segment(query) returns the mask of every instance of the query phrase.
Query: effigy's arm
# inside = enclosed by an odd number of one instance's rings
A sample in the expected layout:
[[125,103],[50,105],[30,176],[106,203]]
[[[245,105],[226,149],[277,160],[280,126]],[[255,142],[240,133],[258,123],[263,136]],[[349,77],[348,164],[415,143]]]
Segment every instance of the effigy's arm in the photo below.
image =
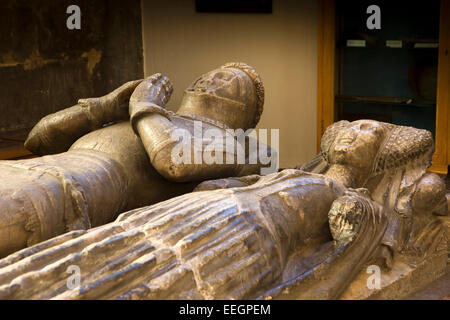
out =
[[[220,189],[227,189],[237,187],[244,187],[249,186],[259,181],[262,176],[261,173],[261,163],[251,164],[249,158],[251,157],[249,152],[251,151],[247,150],[246,164],[237,175],[238,176],[218,179],[207,180],[199,184],[194,190],[194,192],[199,191],[213,190]],[[259,142],[258,148],[266,148],[266,155],[272,155],[273,152],[276,152],[271,147]],[[254,150],[253,152],[258,152],[258,150]],[[248,142],[247,145],[251,145]],[[250,139],[254,138],[248,137]]]
[[387,218],[382,207],[364,196],[352,193],[354,194],[347,194],[335,200],[329,213],[329,222],[334,241],[334,246],[313,268],[291,280],[280,285],[265,293],[260,299],[337,299],[366,264],[379,256],[382,240],[387,228]]
[[313,173],[324,173],[328,167],[328,165],[321,153],[318,153],[314,158],[307,162],[296,166],[295,169]]
[[[237,161],[238,153],[234,137],[223,129],[215,129],[219,138],[214,137],[206,138],[206,134],[199,137],[192,135],[187,129],[179,127],[171,118],[171,114],[163,108],[168,100],[173,89],[169,80],[161,74],[155,74],[137,87],[130,99],[130,116],[133,129],[140,138],[154,168],[167,180],[177,182],[200,181],[222,177],[238,176],[244,166]],[[220,151],[222,162],[215,161],[216,153]],[[245,172],[251,174],[256,172],[257,166]],[[211,155],[210,161],[205,160],[205,154]],[[234,160],[227,164],[229,158]],[[228,134],[232,139],[225,138]],[[228,148],[230,141],[233,145]]]
[[36,154],[42,155],[60,153],[68,150],[73,143],[80,137],[109,123],[128,119],[128,105],[129,99],[133,91],[142,80],[129,81],[105,96],[96,98],[80,99],[77,105],[67,108],[46,116],[37,123],[30,133],[25,143],[26,148]]
[[237,187],[245,187],[253,184],[257,182],[261,177],[260,175],[253,174],[255,175],[250,175],[239,177],[234,177],[221,179],[209,180],[203,182],[198,185],[194,190],[194,192],[201,191],[221,189],[225,189]]

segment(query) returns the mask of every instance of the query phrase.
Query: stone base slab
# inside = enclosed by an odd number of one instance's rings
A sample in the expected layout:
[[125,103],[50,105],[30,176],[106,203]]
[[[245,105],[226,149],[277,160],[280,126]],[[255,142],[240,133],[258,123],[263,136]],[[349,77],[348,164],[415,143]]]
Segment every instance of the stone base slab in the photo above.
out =
[[[414,266],[407,263],[399,259],[394,264],[390,271],[381,269],[381,289],[368,289],[367,281],[374,273],[367,273],[367,266],[363,270],[349,286],[340,299],[348,300],[353,299],[402,299],[418,291],[447,273],[450,272],[450,259],[448,250],[440,250],[424,261]],[[441,218],[446,227],[447,235],[447,239],[450,239],[450,217],[446,216]]]

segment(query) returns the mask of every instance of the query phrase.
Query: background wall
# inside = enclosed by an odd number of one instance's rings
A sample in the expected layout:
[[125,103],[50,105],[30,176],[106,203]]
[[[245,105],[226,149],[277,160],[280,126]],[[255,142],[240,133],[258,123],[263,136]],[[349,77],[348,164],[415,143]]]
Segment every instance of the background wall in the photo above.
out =
[[174,92],[167,109],[176,110],[180,102],[184,89],[198,76],[227,62],[234,61],[242,61],[254,67],[262,77],[266,91],[265,109],[258,128],[280,129],[280,167],[290,167],[309,160],[316,154],[317,39],[317,2],[309,0],[273,0],[273,14],[235,14],[195,13],[195,1],[177,0],[164,1],[142,0],[144,67],[146,77],[158,71],[168,76],[174,84]]

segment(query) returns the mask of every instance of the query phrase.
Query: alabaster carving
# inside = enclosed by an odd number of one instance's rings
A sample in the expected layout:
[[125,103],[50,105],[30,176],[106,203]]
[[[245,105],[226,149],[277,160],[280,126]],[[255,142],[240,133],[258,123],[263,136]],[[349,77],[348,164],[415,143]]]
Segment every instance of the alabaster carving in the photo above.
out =
[[[427,172],[433,151],[432,137],[428,131],[367,120],[351,122],[341,121],[328,128],[323,136],[320,155],[305,165],[264,176],[255,175],[206,181],[200,184],[193,193],[185,194],[163,202],[124,213],[114,222],[89,230],[73,231],[18,252],[0,260],[0,298],[5,299],[231,299],[326,299],[339,298],[362,268],[369,263],[375,263],[389,270],[397,254],[411,258],[410,263],[426,259],[443,247],[447,251],[447,242],[437,216],[448,214],[444,183],[435,175]],[[67,286],[67,267],[77,265],[81,272],[81,285],[72,289]]]
[[[205,130],[212,128],[226,134],[228,128],[252,128],[257,124],[263,109],[264,91],[261,79],[253,68],[243,63],[229,63],[198,78],[187,90],[178,112],[174,113],[164,109],[173,89],[169,80],[159,73],[144,80],[128,82],[108,95],[98,98],[81,99],[77,105],[44,117],[31,131],[25,145],[31,151],[44,156],[28,160],[0,161],[0,257],[72,230],[87,229],[113,221],[122,212],[159,202],[193,190],[199,182],[208,179],[259,173],[260,164],[239,163],[227,164],[212,163],[180,164],[174,163],[170,157],[174,147],[178,142],[172,136],[173,130],[182,129],[192,132],[195,123]],[[199,145],[188,145],[188,152],[198,151],[215,142],[208,141]],[[236,157],[233,149],[227,148],[227,156]]]

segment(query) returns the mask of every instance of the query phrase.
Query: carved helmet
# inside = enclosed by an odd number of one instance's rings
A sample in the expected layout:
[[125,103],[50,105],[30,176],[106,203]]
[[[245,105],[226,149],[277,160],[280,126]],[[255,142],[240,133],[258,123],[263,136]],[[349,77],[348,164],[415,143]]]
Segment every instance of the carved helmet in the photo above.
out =
[[255,69],[248,65],[244,63],[240,62],[231,62],[223,65],[221,68],[234,68],[239,69],[245,72],[250,78],[253,82],[255,89],[256,99],[255,104],[256,102],[256,111],[253,126],[254,127],[257,125],[260,119],[263,109],[265,96],[265,92],[263,84],[261,79],[259,75],[255,70]]
[[[224,108],[232,106],[236,106],[244,111],[252,110],[253,114],[244,113],[244,117],[248,116],[248,128],[254,128],[259,121],[263,110],[264,100],[264,87],[261,79],[257,72],[250,66],[241,62],[231,62],[223,65],[217,69],[211,71],[199,77],[186,89],[183,103],[189,103],[189,100],[194,100],[194,97],[202,96],[206,99],[211,99]],[[224,113],[228,110],[220,110]],[[230,113],[229,117],[234,117]]]

